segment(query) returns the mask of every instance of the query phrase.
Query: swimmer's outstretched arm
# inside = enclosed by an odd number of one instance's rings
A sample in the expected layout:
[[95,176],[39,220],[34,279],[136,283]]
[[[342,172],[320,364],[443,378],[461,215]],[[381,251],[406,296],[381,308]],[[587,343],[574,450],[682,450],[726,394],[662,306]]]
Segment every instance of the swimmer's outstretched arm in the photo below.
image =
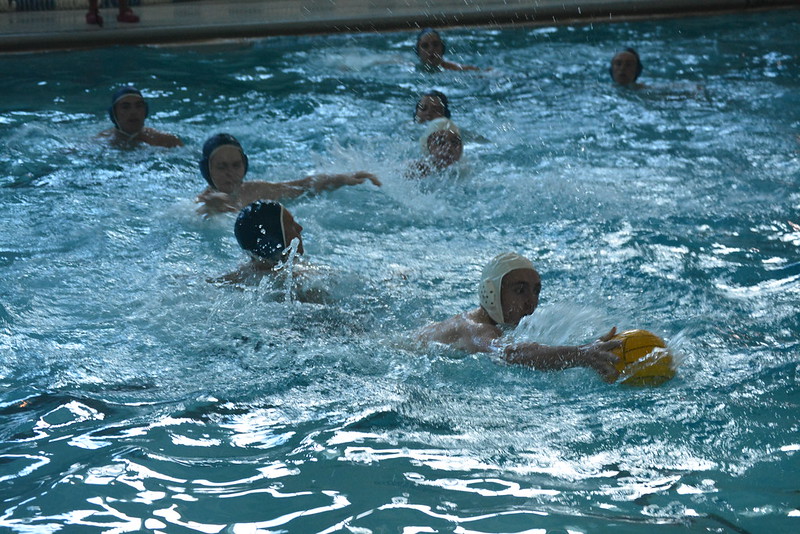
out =
[[449,345],[456,349],[463,350],[470,353],[499,353],[504,360],[511,364],[525,366],[540,370],[561,370],[573,367],[589,367],[595,369],[606,382],[613,382],[620,375],[614,366],[619,357],[609,351],[621,345],[621,341],[609,341],[616,333],[615,327],[595,342],[579,346],[547,346],[534,343],[523,343],[508,345],[499,344],[502,332],[498,327],[488,324],[475,321],[473,316],[468,312],[428,326],[420,331],[417,337],[421,342],[436,342]]
[[347,185],[357,185],[363,183],[368,180],[375,185],[380,187],[382,184],[378,178],[371,173],[364,171],[358,171],[354,173],[334,174],[321,174],[309,176],[299,181],[310,191],[316,193],[324,191],[331,191]]
[[457,71],[477,71],[482,69],[477,67],[469,65],[463,65],[456,63],[444,60],[439,64],[443,69]]
[[573,367],[588,367],[594,369],[606,382],[613,382],[620,375],[615,366],[620,357],[609,351],[620,346],[622,341],[606,341],[602,339],[589,344],[578,346],[546,346],[533,343],[523,343],[506,346],[503,350],[502,355],[505,360],[511,364],[522,365],[541,370],[561,370]]
[[246,196],[247,200],[242,203],[246,204],[261,199],[277,200],[284,199],[292,199],[307,193],[315,194],[324,191],[331,191],[346,185],[358,185],[368,180],[378,187],[382,185],[379,179],[369,172],[360,171],[355,173],[335,174],[325,174],[313,175],[297,180],[277,183],[260,181],[254,181],[243,183],[243,201]]

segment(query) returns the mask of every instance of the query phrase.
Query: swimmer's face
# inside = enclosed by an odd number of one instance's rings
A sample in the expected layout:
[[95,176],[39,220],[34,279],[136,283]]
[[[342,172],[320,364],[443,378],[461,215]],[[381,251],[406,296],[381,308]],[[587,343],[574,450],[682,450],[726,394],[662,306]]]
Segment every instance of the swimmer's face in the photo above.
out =
[[538,305],[541,286],[541,280],[539,274],[535,270],[524,268],[512,270],[503,277],[501,285],[501,304],[505,323],[516,326],[522,318],[533,313]]
[[215,186],[219,191],[230,194],[235,192],[242,184],[245,174],[245,168],[244,159],[241,150],[237,147],[233,145],[222,145],[214,151],[209,162],[209,168],[210,176]]
[[440,98],[430,95],[426,95],[421,98],[417,104],[415,118],[417,122],[424,123],[437,118],[445,117],[444,110],[444,106]]
[[297,254],[304,254],[304,248],[301,234],[304,228],[298,223],[297,223],[292,215],[288,210],[284,209],[283,214],[283,221],[284,237],[288,247],[294,238],[298,238]]
[[427,145],[430,153],[436,164],[440,169],[451,165],[460,159],[463,153],[463,144],[460,135],[452,131],[447,130],[443,130],[432,133],[428,138]]
[[444,52],[444,46],[438,34],[431,32],[424,34],[419,40],[417,47],[418,54],[421,61],[424,64],[432,66],[440,66]]
[[145,119],[147,115],[147,107],[145,101],[138,95],[132,94],[124,97],[114,104],[114,115],[119,129],[129,134],[134,134],[142,130],[144,126]]
[[611,71],[613,79],[617,84],[624,85],[628,85],[634,82],[637,78],[638,62],[637,58],[632,52],[623,51],[614,56],[611,63]]

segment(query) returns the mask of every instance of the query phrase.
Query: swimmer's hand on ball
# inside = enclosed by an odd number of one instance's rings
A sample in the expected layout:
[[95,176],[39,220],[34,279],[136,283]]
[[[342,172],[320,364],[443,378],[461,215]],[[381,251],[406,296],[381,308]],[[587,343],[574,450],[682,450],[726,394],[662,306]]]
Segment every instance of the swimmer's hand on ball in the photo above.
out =
[[622,341],[609,339],[616,334],[616,329],[612,328],[610,332],[593,343],[579,346],[549,346],[532,343],[520,343],[506,346],[503,351],[503,357],[508,363],[526,366],[542,370],[560,370],[575,367],[586,367],[594,369],[608,383],[614,382],[621,372],[617,369],[620,357],[610,351],[621,347]]
[[[618,378],[620,373],[616,366],[621,358],[611,351],[621,346],[622,342],[617,340],[613,341],[605,340],[606,336],[602,336],[599,340],[587,345],[580,346],[578,352],[576,359],[577,366],[594,368],[605,382],[612,383]],[[615,327],[612,331],[611,337],[616,332]]]
[[609,341],[615,336],[617,332],[617,328],[616,327],[612,327],[612,329],[606,334],[598,338],[601,341]]

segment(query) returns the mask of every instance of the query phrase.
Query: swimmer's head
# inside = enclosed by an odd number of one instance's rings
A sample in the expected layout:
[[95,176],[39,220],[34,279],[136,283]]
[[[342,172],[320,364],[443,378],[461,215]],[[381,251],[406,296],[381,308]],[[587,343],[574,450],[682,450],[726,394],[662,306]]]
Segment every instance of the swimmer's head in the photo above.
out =
[[454,133],[460,137],[460,130],[456,124],[451,120],[445,117],[441,117],[429,121],[425,131],[419,139],[420,146],[423,154],[430,154],[429,143],[429,137],[436,132],[447,131]]
[[502,253],[492,259],[483,269],[479,286],[479,297],[480,305],[496,323],[516,326],[522,318],[532,313],[538,305],[539,294],[541,287],[541,281],[538,273],[528,259],[515,253]]
[[425,133],[420,139],[420,143],[424,154],[428,154],[432,158],[435,165],[440,169],[442,169],[460,160],[463,153],[463,144],[459,128],[450,120],[446,118],[440,118],[430,121]]
[[424,65],[434,67],[438,67],[442,60],[446,47],[440,35],[437,31],[430,28],[425,28],[418,34],[415,47],[416,54]]
[[125,86],[120,88],[112,94],[111,100],[111,104],[108,109],[109,116],[116,129],[131,134],[138,133],[142,128],[144,124],[144,120],[147,116],[149,112],[148,106],[140,90],[132,86]]
[[[207,139],[203,146],[202,155],[199,165],[202,176],[206,179],[211,188],[226,192],[230,192],[227,182],[241,182],[248,169],[248,159],[239,142],[234,136],[226,133],[218,133]],[[237,158],[233,157],[234,161],[226,162],[226,169],[215,169],[212,173],[212,159],[217,155],[224,146],[234,150],[233,155],[237,150],[241,157],[241,169],[234,169],[237,164]],[[228,177],[224,175],[231,171],[235,176]],[[212,174],[216,176],[218,184],[216,183]]]
[[643,67],[639,55],[635,49],[631,48],[625,48],[613,57],[609,68],[609,72],[613,81],[620,85],[628,85],[634,83],[643,71]]
[[424,123],[434,119],[443,117],[450,118],[451,114],[447,97],[440,91],[433,90],[422,95],[418,101],[415,108],[414,117],[415,122]]
[[235,237],[241,248],[248,252],[256,258],[269,261],[280,261],[284,252],[293,239],[298,239],[297,252],[302,255],[304,251],[301,234],[303,229],[294,219],[290,212],[280,203],[272,201],[257,201],[243,208],[237,218],[234,228]]

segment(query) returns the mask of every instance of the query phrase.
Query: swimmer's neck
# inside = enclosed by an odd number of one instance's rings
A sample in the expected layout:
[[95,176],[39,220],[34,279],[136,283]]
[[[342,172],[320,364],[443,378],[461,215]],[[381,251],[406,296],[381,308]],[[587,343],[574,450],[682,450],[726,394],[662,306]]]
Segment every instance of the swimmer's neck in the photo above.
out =
[[478,323],[490,325],[491,326],[500,327],[504,326],[500,323],[497,323],[481,305],[477,308],[468,313],[469,317],[474,321]]
[[493,326],[503,331],[508,331],[513,330],[517,327],[519,323],[515,324],[505,323],[499,323],[493,319],[485,309],[481,305],[478,308],[468,313],[469,317],[475,322],[488,325]]
[[125,131],[118,127],[116,127],[117,136],[122,137],[125,141],[129,142],[133,142],[145,130],[143,128],[133,133],[129,133]]

